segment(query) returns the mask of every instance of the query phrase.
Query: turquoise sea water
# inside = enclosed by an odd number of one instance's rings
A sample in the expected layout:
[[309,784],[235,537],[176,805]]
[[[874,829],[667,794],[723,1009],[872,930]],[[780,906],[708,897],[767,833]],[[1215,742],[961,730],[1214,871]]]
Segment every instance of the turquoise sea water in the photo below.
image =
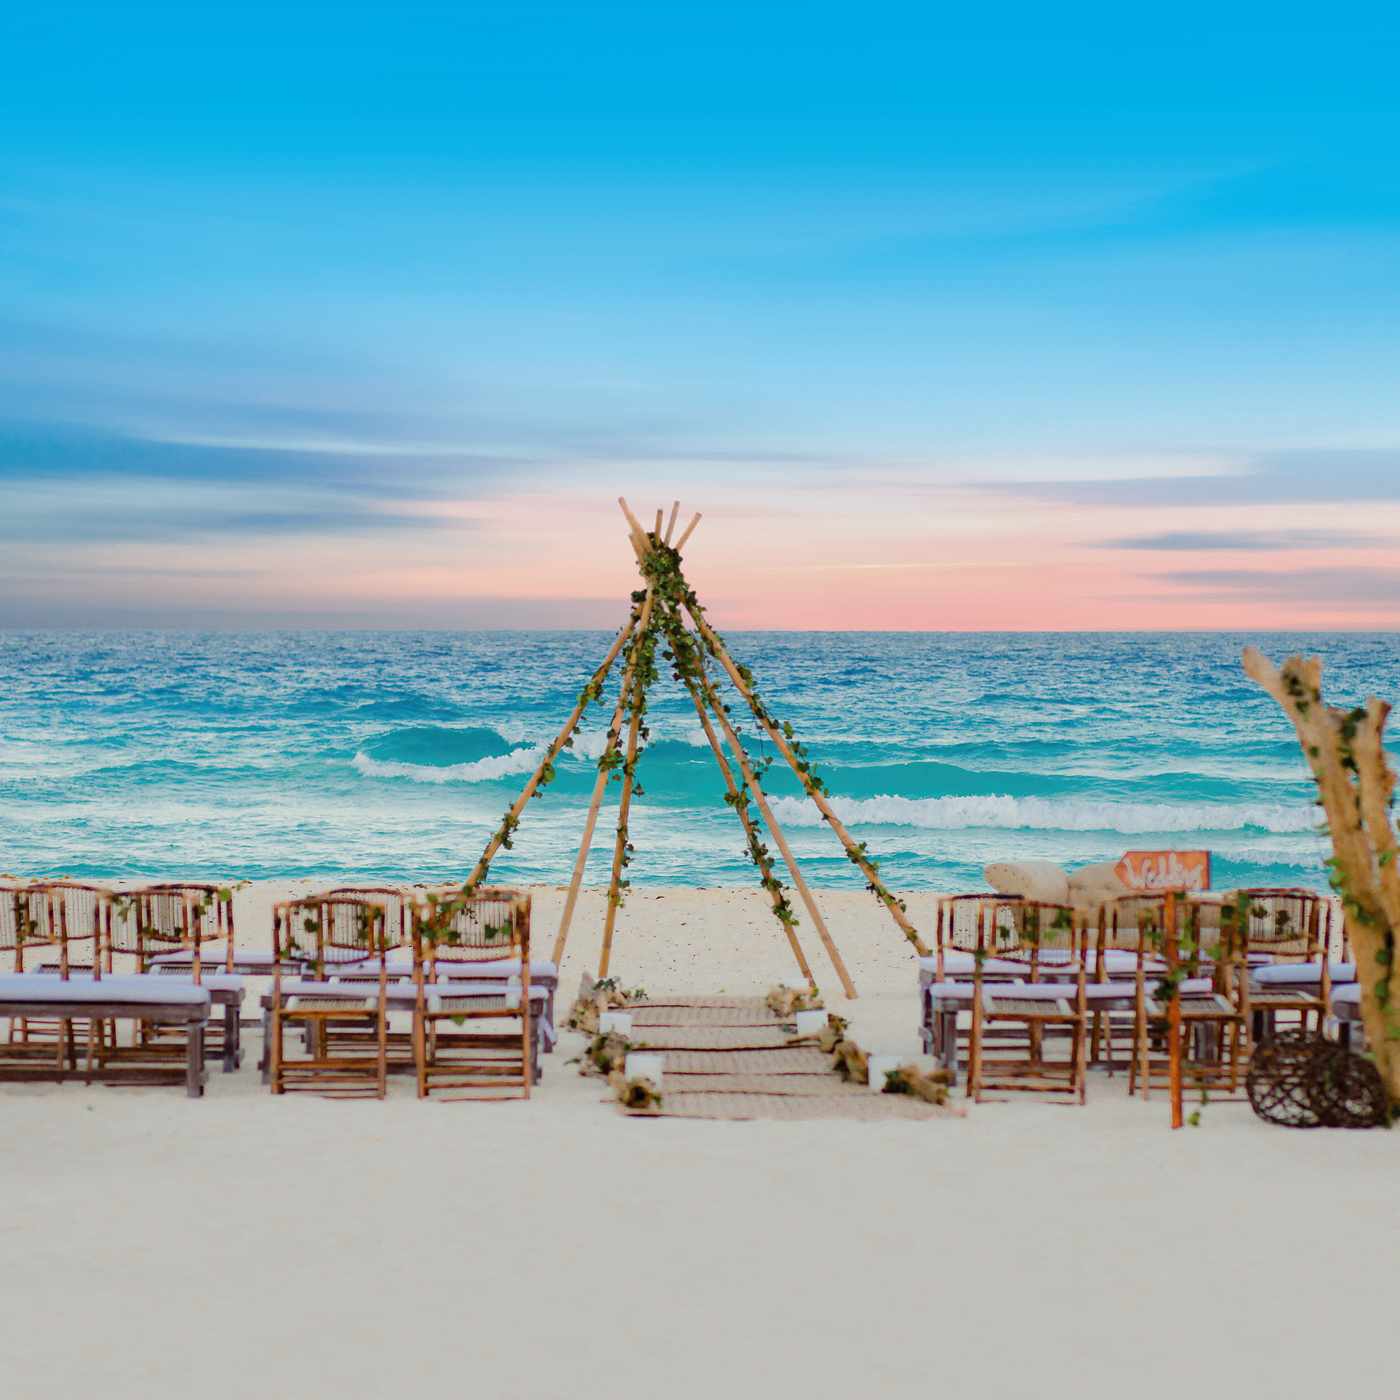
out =
[[[465,873],[612,640],[608,633],[0,633],[0,871],[105,877],[206,872],[229,879],[303,874],[438,880]],[[898,887],[976,888],[987,860],[1038,856],[1068,863],[1115,858],[1126,848],[1210,847],[1218,883],[1323,883],[1324,844],[1298,748],[1282,713],[1241,674],[1238,654],[1250,639],[1276,657],[1297,649],[1323,655],[1328,696],[1348,702],[1371,692],[1400,699],[1400,637],[1393,635],[740,633],[729,638],[736,657],[751,664],[772,711],[793,723],[837,797],[836,808]],[[687,702],[664,672],[650,714],[653,736],[639,769],[645,795],[634,804],[635,883],[736,884],[753,878],[714,763]],[[494,869],[498,878],[558,882],[568,877],[612,699],[590,710],[583,736]],[[776,810],[814,884],[859,885],[861,880],[786,771],[770,770]],[[617,787],[601,817],[588,879],[607,880]],[[760,755],[771,747],[743,726]]]

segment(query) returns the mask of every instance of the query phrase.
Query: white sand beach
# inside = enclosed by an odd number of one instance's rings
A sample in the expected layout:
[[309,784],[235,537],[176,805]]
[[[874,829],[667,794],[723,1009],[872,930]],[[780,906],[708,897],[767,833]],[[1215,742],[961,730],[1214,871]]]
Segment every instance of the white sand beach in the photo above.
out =
[[[1395,1312],[1387,1267],[1397,1231],[1391,1202],[1400,1144],[1394,1132],[1291,1132],[1264,1126],[1243,1103],[1207,1106],[1201,1127],[1170,1133],[1165,1100],[1128,1100],[1123,1079],[1092,1074],[1087,1107],[985,1103],[962,1118],[912,1122],[725,1123],[627,1119],[567,1062],[582,1040],[566,1031],[531,1101],[502,1104],[420,1102],[402,1077],[384,1102],[271,1096],[258,1082],[255,1035],[240,1074],[212,1073],[203,1101],[173,1089],[8,1085],[4,1090],[7,1290],[0,1316],[5,1394],[33,1400],[91,1389],[108,1396],[425,1394],[431,1385],[502,1397],[808,1394],[1177,1395],[1183,1386],[1281,1397],[1344,1387],[1380,1369],[1368,1356]],[[796,971],[760,895],[743,890],[637,889],[621,914],[613,971],[653,991],[759,993]],[[888,919],[865,894],[823,892],[820,899],[861,993],[847,1005],[806,921],[799,927],[828,999],[871,1051],[918,1052],[915,963]],[[604,898],[587,891],[561,977],[561,1014],[583,970],[596,967]],[[263,943],[272,898],[325,883],[254,884],[237,892],[240,942]],[[552,941],[561,892],[535,890],[536,948]],[[931,897],[909,897],[923,924]]]

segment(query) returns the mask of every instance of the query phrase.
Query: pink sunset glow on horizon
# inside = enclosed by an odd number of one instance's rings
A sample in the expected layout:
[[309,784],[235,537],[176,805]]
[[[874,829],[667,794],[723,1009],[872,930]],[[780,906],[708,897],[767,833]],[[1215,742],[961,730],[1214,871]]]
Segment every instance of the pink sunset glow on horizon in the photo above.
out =
[[[982,484],[888,477],[866,483],[841,473],[789,487],[769,473],[750,482],[710,482],[683,497],[677,536],[696,508],[704,515],[685,551],[688,575],[719,626],[742,629],[887,630],[1387,629],[1400,623],[1400,575],[1393,563],[1400,536],[1400,503],[1373,503],[1363,536],[1346,504],[1244,502],[1221,508],[1209,500],[1236,477],[1176,477],[1181,502],[1123,499],[1147,481],[1147,496],[1173,495],[1172,477],[1123,477],[1088,483],[989,481]],[[406,503],[382,501],[355,534],[317,533],[313,516],[304,532],[236,544],[178,539],[161,550],[161,566],[180,581],[179,614],[197,624],[434,627],[607,627],[615,624],[638,580],[617,500],[599,489],[544,489]],[[136,546],[113,540],[84,561],[104,571],[108,617],[119,621],[123,610],[165,624],[146,554]],[[655,488],[629,472],[632,505],[650,527]],[[64,598],[65,573],[57,568],[44,580],[56,602]],[[68,581],[87,588],[91,574],[76,574]]]

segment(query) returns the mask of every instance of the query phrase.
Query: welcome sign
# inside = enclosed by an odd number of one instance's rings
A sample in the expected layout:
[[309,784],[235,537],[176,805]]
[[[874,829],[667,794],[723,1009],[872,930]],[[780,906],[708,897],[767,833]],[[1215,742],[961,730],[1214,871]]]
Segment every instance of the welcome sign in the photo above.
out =
[[1135,892],[1202,891],[1210,888],[1210,851],[1129,851],[1116,863],[1115,872],[1124,885]]

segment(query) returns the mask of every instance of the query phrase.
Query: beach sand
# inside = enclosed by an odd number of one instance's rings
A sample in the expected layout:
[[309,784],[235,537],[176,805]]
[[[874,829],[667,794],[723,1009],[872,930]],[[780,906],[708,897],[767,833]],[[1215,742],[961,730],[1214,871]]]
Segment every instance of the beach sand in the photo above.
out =
[[[19,1400],[53,1396],[413,1396],[438,1386],[489,1397],[973,1394],[977,1397],[1314,1393],[1381,1376],[1376,1352],[1394,1316],[1395,1187],[1400,1135],[1269,1129],[1241,1103],[1207,1106],[1202,1127],[1170,1133],[1166,1100],[1128,1101],[1123,1079],[1092,1074],[1087,1108],[1020,1102],[971,1107],[966,1118],[915,1122],[722,1123],[624,1119],[568,1061],[582,1042],[566,1032],[528,1104],[421,1103],[401,1077],[384,1103],[270,1096],[257,1079],[255,1034],[239,1075],[212,1074],[202,1102],[173,1089],[3,1085],[6,1287],[0,1389]],[[754,891],[637,888],[621,914],[612,970],[654,992],[763,993],[773,982],[799,980],[784,938]],[[819,898],[861,993],[847,1006],[808,919],[798,928],[831,1007],[852,1017],[855,1037],[872,1052],[917,1053],[918,1002],[913,954],[870,895],[824,891]],[[560,1017],[600,947],[603,896],[585,893],[561,978]],[[272,898],[325,886],[311,881],[253,885],[237,892],[240,942],[265,944]],[[535,949],[547,955],[563,898],[550,888],[535,890]],[[930,895],[909,896],[920,926],[929,924]]]

